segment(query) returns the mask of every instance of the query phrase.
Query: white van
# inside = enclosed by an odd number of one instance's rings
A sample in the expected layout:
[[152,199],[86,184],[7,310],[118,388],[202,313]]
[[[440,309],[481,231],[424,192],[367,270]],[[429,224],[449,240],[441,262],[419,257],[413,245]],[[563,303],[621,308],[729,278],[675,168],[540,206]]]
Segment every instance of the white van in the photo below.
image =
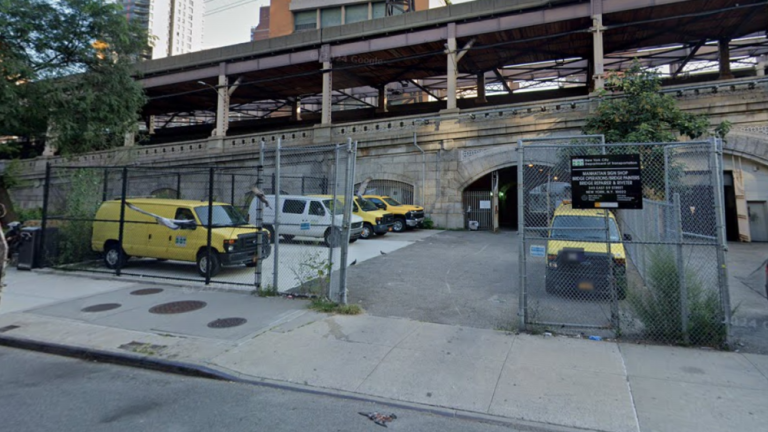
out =
[[[340,231],[343,221],[343,206],[339,201],[328,198],[311,197],[299,195],[280,195],[280,206],[275,206],[275,195],[265,195],[270,207],[263,206],[263,226],[270,232],[273,243],[275,239],[274,221],[276,208],[279,212],[279,235],[289,241],[296,238],[323,239],[330,247],[338,247],[340,243],[339,239]],[[363,218],[351,214],[350,243],[354,242],[360,237],[363,227]],[[256,208],[258,198],[254,198],[249,207],[249,223],[256,224]],[[335,213],[334,218],[330,217]]]

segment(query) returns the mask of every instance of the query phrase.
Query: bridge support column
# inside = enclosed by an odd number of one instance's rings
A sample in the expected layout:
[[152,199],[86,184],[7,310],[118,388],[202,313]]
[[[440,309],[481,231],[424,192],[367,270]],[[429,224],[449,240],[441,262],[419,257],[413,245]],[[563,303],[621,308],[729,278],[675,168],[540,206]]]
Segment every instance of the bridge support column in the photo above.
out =
[[296,97],[291,100],[291,121],[301,121],[301,109],[300,98]]
[[447,104],[446,109],[448,112],[457,110],[457,41],[455,35],[455,23],[450,23],[448,26],[448,32],[449,36],[446,44],[447,50],[447,92],[446,96]]
[[724,80],[731,79],[735,78],[731,71],[730,62],[730,51],[729,47],[730,39],[721,39],[718,41],[719,55],[719,79]]
[[378,105],[376,111],[378,113],[384,113],[388,111],[388,105],[387,86],[383,85],[377,89],[378,91]]
[[486,90],[485,86],[486,86],[485,74],[486,73],[482,72],[477,74],[477,93],[476,104],[483,104],[487,102],[486,95]]
[[766,55],[762,55],[757,58],[759,59],[758,60],[756,66],[756,75],[759,77],[764,77],[765,75],[766,61]]
[[332,63],[329,61],[323,63],[323,69],[325,72],[323,73],[322,96],[322,105],[321,124],[326,125],[330,125],[332,121],[331,112],[332,114]]
[[601,2],[593,2],[592,6],[593,10],[592,20],[594,25],[589,29],[593,35],[593,58],[591,70],[592,75],[590,77],[592,82],[591,91],[596,92],[602,90],[605,82],[604,71],[604,59],[603,32],[605,29],[602,24],[602,10]]
[[216,128],[213,136],[222,137],[226,136],[226,131],[228,130],[229,116],[229,103],[230,95],[228,85],[228,78],[226,74],[226,63],[221,62],[220,67],[217,90],[218,96],[217,100],[216,123]]

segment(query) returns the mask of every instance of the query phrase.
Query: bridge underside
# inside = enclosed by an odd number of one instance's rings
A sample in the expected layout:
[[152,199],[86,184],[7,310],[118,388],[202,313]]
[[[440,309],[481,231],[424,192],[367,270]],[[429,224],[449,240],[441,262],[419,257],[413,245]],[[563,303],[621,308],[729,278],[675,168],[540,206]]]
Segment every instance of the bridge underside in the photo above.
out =
[[[765,34],[768,11],[765,0],[630,1],[596,0],[589,2],[508,2],[503,10],[469,14],[466,19],[426,20],[418,25],[397,27],[399,17],[390,17],[394,31],[369,35],[363,31],[325,42],[327,29],[298,35],[309,41],[289,48],[265,52],[267,41],[179,56],[179,64],[154,62],[144,66],[143,80],[149,99],[143,114],[161,143],[163,135],[177,135],[185,138],[209,136],[218,116],[226,125],[215,135],[234,134],[320,123],[332,123],[438,111],[445,108],[464,108],[517,102],[540,98],[584,95],[601,85],[601,70],[622,70],[636,58],[649,67],[662,67],[669,81],[677,83],[761,73],[765,66],[759,61],[768,50]],[[696,72],[715,68],[715,74],[696,76]],[[446,53],[446,46],[455,43],[454,56]],[[357,28],[352,25],[339,27],[339,33]],[[449,62],[455,61],[456,74],[452,76]],[[549,90],[530,93],[523,91],[537,88]],[[323,99],[329,102],[323,118]],[[477,1],[478,8],[493,2]],[[174,129],[164,133],[159,130],[165,127]],[[728,58],[724,71],[723,54]],[[220,99],[227,100],[224,111]],[[459,5],[447,9],[458,11]]]

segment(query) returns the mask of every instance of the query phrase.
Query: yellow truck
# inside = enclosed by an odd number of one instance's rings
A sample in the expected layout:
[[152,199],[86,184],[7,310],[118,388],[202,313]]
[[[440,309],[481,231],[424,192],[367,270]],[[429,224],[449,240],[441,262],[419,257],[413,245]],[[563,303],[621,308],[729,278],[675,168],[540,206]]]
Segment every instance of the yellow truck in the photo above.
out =
[[[360,234],[360,239],[369,239],[376,235],[382,236],[391,230],[394,223],[394,215],[390,213],[381,210],[371,202],[361,198],[355,195],[352,207],[352,215],[362,218],[363,222],[362,230]],[[326,199],[330,199],[331,195],[315,195],[314,197]],[[342,204],[344,200],[339,198]]]
[[424,208],[420,206],[402,204],[388,196],[376,195],[363,195],[363,198],[370,201],[380,209],[392,213],[394,217],[393,232],[402,232],[409,228],[414,228],[420,226],[424,219]]
[[[614,216],[609,210],[593,209],[573,209],[570,201],[565,201],[555,210],[549,231],[546,249],[546,261],[545,288],[547,293],[566,293],[572,295],[579,292],[598,292],[610,295],[609,273],[612,267],[617,297],[620,301],[626,297],[626,252],[622,240],[632,240],[629,235],[621,236]],[[606,211],[608,218],[608,230],[606,230]],[[609,231],[610,242],[605,234]]]
[[[97,212],[92,232],[92,250],[103,253],[105,266],[112,269],[123,265],[132,256],[181,261],[196,262],[199,275],[205,276],[209,266],[207,248],[209,213],[208,201],[200,201],[148,198],[127,198],[124,212],[123,245],[121,250],[119,240],[121,200],[104,201]],[[224,265],[255,265],[258,228],[249,224],[238,210],[226,203],[214,202],[212,208],[210,275],[215,276]],[[267,231],[262,239],[262,260],[270,255],[271,249]]]

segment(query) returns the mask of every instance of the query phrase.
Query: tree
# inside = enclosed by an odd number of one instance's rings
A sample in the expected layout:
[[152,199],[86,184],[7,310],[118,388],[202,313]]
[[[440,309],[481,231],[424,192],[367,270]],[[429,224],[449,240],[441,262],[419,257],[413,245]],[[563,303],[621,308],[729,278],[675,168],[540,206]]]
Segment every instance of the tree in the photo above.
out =
[[[20,136],[22,142],[29,143],[54,138],[58,152],[65,155],[110,148],[122,144],[126,132],[132,131],[145,100],[141,85],[134,79],[135,71],[133,63],[148,45],[146,31],[126,19],[120,6],[100,0],[0,0],[0,126],[0,136]],[[0,146],[0,159],[29,155],[29,146],[18,144]]]
[[[691,139],[699,138],[709,131],[710,125],[707,116],[688,113],[681,110],[672,96],[660,93],[661,87],[661,80],[657,72],[643,68],[639,62],[635,61],[630,68],[622,73],[613,74],[608,78],[606,87],[614,91],[622,92],[624,97],[606,99],[602,100],[594,114],[588,118],[582,130],[584,134],[603,134],[608,143],[627,143],[672,142],[677,141],[679,136],[685,136]],[[729,123],[723,122],[714,131],[716,135],[724,136],[730,127]]]

